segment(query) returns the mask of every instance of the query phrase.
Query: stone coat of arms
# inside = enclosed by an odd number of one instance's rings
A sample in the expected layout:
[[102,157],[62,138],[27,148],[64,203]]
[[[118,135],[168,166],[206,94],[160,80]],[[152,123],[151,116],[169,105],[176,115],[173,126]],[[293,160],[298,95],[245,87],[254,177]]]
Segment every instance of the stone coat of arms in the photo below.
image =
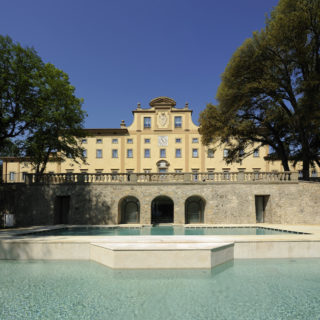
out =
[[158,114],[157,119],[157,123],[159,128],[166,128],[168,125],[168,116],[166,112],[161,112],[159,113]]

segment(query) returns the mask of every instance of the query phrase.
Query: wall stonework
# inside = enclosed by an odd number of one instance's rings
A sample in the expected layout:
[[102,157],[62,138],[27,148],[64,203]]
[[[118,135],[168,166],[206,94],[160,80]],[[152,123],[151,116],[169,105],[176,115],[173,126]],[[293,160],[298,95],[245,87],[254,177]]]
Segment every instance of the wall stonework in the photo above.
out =
[[16,215],[16,222],[18,226],[42,225],[49,225],[54,224],[55,196],[70,196],[69,224],[118,224],[120,220],[119,211],[119,201],[126,196],[133,196],[140,200],[140,224],[149,224],[151,220],[151,203],[154,198],[161,195],[170,197],[174,203],[174,223],[181,224],[185,223],[185,201],[188,197],[196,195],[202,197],[205,201],[204,223],[211,224],[243,224],[256,223],[255,206],[255,195],[268,195],[269,199],[267,203],[264,222],[269,223],[294,224],[320,224],[320,183],[304,182],[297,183],[223,183],[219,184],[199,183],[176,184],[80,184],[44,185],[9,184],[0,186],[0,210],[8,210]]

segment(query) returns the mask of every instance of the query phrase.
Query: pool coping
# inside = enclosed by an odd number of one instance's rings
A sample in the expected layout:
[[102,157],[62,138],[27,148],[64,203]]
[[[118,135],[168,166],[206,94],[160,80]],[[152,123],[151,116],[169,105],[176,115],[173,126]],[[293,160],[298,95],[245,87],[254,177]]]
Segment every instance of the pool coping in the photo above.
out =
[[[25,236],[21,236],[21,233],[50,230],[68,227],[87,227],[82,225],[41,226],[0,231],[0,259],[33,260],[92,260],[93,246],[126,247],[131,249],[126,251],[128,260],[132,259],[132,252],[141,252],[144,247],[149,246],[155,248],[150,251],[150,258],[141,255],[141,261],[148,260],[145,268],[152,268],[152,254],[155,268],[161,264],[166,267],[174,268],[173,263],[160,263],[160,261],[176,259],[178,268],[187,268],[187,261],[196,260],[195,255],[199,254],[201,245],[213,247],[228,243],[233,246],[233,259],[288,258],[320,258],[320,225],[293,225],[267,224],[223,225],[201,224],[187,227],[259,227],[303,232],[304,234],[286,233],[274,235],[197,235],[154,236],[152,235],[134,236],[39,236],[32,238]],[[178,255],[183,256],[182,247],[192,252],[192,247],[199,247],[193,251],[195,256],[187,258],[175,258],[171,255],[164,256],[166,246],[179,248],[173,251]],[[118,268],[121,264],[113,259],[108,266]],[[123,262],[123,256],[121,259],[123,268],[131,268],[129,264]],[[202,267],[208,268],[210,264],[208,258]],[[190,263],[190,267],[194,268],[202,264]],[[137,266],[144,267],[136,261],[131,266]],[[131,225],[128,227],[141,227],[141,225]],[[156,258],[160,253],[156,251],[161,251],[161,258]],[[129,226],[122,224],[121,229]],[[106,227],[120,227],[115,225]]]

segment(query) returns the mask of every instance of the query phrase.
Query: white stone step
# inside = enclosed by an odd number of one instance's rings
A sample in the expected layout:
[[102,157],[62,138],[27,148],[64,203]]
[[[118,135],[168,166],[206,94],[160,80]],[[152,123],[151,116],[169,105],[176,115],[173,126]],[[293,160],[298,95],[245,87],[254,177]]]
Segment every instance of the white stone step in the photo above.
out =
[[192,269],[197,268],[211,268],[234,259],[234,243],[92,243],[90,249],[90,259],[114,269],[167,269],[188,268]]

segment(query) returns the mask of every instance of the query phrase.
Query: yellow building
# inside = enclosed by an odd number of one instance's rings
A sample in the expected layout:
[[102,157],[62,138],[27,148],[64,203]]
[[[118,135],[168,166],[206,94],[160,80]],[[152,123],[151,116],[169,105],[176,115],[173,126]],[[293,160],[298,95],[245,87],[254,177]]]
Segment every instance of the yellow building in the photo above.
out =
[[[193,172],[194,174],[204,172],[237,172],[241,171],[253,172],[283,171],[280,161],[267,161],[263,158],[268,155],[268,146],[258,149],[250,156],[237,163],[227,164],[224,159],[228,152],[226,148],[215,148],[211,146],[207,147],[201,144],[201,137],[199,133],[199,128],[192,120],[192,113],[187,104],[182,108],[177,108],[174,100],[167,97],[159,97],[149,101],[150,108],[141,108],[140,103],[133,112],[133,123],[127,127],[123,120],[118,129],[85,129],[89,136],[81,141],[85,150],[86,164],[77,164],[72,159],[61,162],[49,162],[46,169],[46,173],[138,173]],[[3,181],[20,181],[24,179],[24,173],[32,173],[32,167],[24,159],[5,157],[3,161]]]

